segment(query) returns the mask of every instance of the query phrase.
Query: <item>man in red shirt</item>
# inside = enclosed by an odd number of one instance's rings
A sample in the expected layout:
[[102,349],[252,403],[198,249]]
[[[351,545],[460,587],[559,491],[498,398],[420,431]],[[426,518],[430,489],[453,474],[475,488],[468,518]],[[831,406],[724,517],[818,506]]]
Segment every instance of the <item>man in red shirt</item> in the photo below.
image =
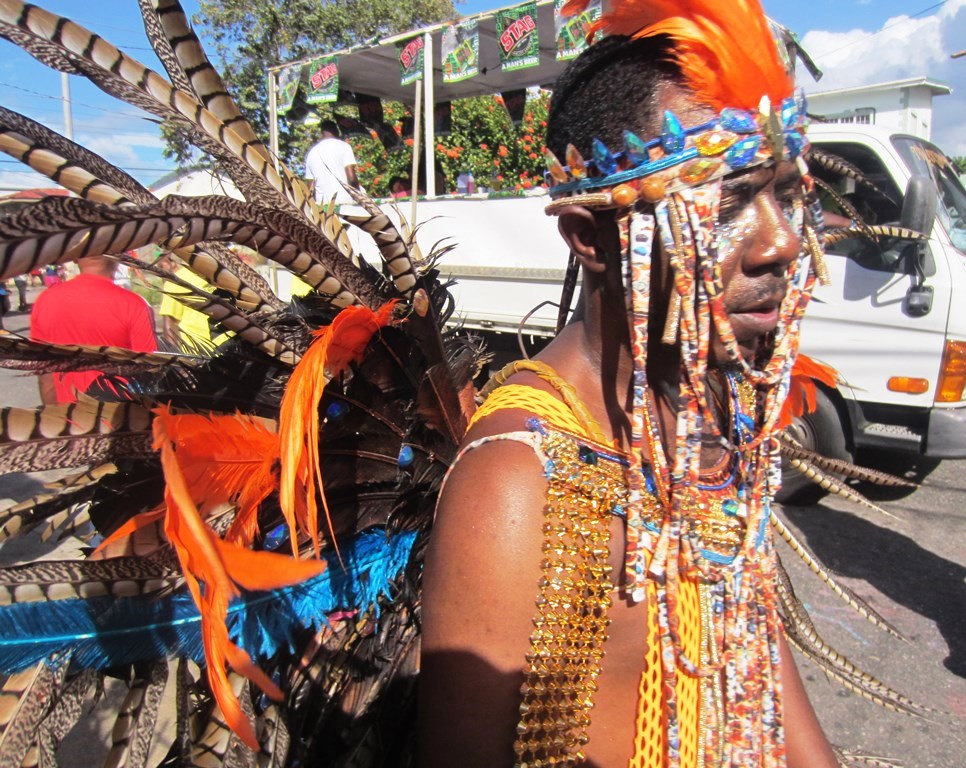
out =
[[[104,255],[78,259],[80,274],[67,282],[54,285],[46,289],[36,301],[31,318],[31,339],[53,343],[120,347],[136,351],[155,351],[157,347],[152,309],[140,296],[115,284],[113,278],[117,263]],[[39,380],[41,399],[46,404],[77,401],[77,392],[87,392],[94,384],[105,383],[104,373],[94,370],[65,373],[41,374]]]

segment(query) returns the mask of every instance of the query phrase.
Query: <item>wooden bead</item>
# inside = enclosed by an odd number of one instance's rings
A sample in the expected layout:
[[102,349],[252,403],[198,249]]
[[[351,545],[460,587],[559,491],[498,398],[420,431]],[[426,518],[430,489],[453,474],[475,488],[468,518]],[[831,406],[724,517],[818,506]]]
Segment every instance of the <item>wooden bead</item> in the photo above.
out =
[[666,185],[663,179],[656,176],[652,176],[642,180],[640,187],[640,196],[646,201],[650,203],[657,203],[665,197],[666,191]]
[[620,207],[629,207],[635,203],[638,197],[638,192],[631,186],[627,184],[620,184],[612,190],[612,197],[615,204]]

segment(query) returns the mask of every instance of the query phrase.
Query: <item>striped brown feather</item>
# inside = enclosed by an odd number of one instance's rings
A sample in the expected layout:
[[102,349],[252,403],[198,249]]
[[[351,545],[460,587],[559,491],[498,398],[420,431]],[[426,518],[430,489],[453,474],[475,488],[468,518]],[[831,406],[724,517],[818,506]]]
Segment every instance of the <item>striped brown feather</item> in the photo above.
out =
[[[181,288],[181,292],[172,292],[168,294],[182,304],[206,315],[212,320],[243,339],[257,349],[287,365],[295,365],[301,357],[267,325],[265,317],[240,311],[230,302],[208,292],[167,271],[153,265],[142,265],[142,269],[162,276],[168,281]],[[120,257],[121,261],[132,265],[138,262],[128,257]]]
[[863,671],[847,658],[828,645],[819,634],[807,611],[797,597],[787,572],[781,566],[778,571],[778,593],[785,619],[784,626],[786,636],[790,644],[819,666],[824,673],[864,698],[893,711],[899,711],[921,717],[933,711],[928,707],[921,705],[889,687],[871,675]]
[[7,109],[0,107],[0,150],[20,160],[33,169],[83,198],[107,204],[146,203],[153,201],[155,197],[134,179],[105,161],[99,156],[25,116]]
[[861,215],[850,202],[841,195],[830,185],[819,178],[815,177],[814,180],[816,185],[828,195],[855,224],[859,231],[863,231],[866,225]]
[[162,370],[169,367],[193,367],[205,362],[203,358],[193,356],[158,352],[139,352],[118,347],[60,344],[31,340],[11,335],[0,335],[0,367],[33,371],[39,373],[92,369],[119,373],[121,369],[135,371]]
[[103,596],[124,597],[137,596],[169,588],[177,584],[182,577],[178,562],[171,549],[165,548],[148,555],[71,561],[39,561],[4,568],[0,573],[0,606],[28,602],[50,601]]
[[57,762],[55,753],[61,742],[84,714],[84,704],[96,690],[100,682],[100,673],[92,669],[87,669],[69,677],[57,695],[49,713],[43,720],[37,733],[37,749],[31,749],[22,763],[21,768],[56,766]]
[[[925,238],[923,234],[907,228],[888,225],[866,225],[861,232],[873,238],[893,238],[915,240],[921,240]],[[855,237],[859,231],[846,228],[835,228],[826,231],[823,238],[827,246]]]
[[217,288],[228,291],[241,304],[249,311],[256,311],[266,308],[281,310],[286,306],[284,302],[277,298],[266,280],[253,269],[246,264],[225,245],[214,242],[203,242],[191,248],[179,249],[175,252],[192,270]]
[[356,203],[366,211],[367,216],[347,216],[346,220],[360,228],[372,237],[391,276],[397,291],[404,297],[410,297],[419,276],[409,247],[389,217],[366,195],[350,188],[350,193]]
[[45,487],[49,489],[80,487],[98,482],[109,475],[118,473],[118,467],[113,463],[105,463],[89,469],[46,482]]
[[73,506],[67,509],[53,514],[46,520],[46,524],[40,536],[42,542],[48,542],[54,534],[59,532],[58,540],[62,540],[69,536],[71,536],[88,543],[96,532],[92,526],[88,505],[80,507]]
[[878,485],[890,487],[918,488],[919,484],[891,474],[859,466],[846,461],[825,457],[808,450],[784,434],[779,439],[782,455],[790,459],[797,459],[805,461],[825,471]]
[[795,554],[799,556],[809,569],[821,579],[832,591],[836,595],[860,615],[874,625],[884,630],[895,637],[902,640],[906,639],[897,629],[851,589],[839,581],[834,573],[820,562],[805,544],[801,542],[785,524],[778,515],[773,515],[771,519],[776,532],[783,538]]
[[88,486],[67,488],[58,493],[50,493],[40,494],[8,508],[0,511],[0,542],[27,533],[56,514],[66,506],[71,506],[89,500],[96,490]]
[[371,278],[344,258],[335,247],[318,232],[289,215],[225,197],[184,198],[170,196],[152,206],[118,209],[70,198],[48,198],[0,222],[0,280],[30,271],[40,266],[71,261],[84,256],[121,252],[165,240],[172,248],[190,245],[215,238],[230,240],[255,248],[262,255],[287,267],[340,307],[360,302],[374,309],[384,302],[384,297]]
[[[192,729],[198,735],[193,739],[190,758],[187,764],[193,768],[224,768],[230,755],[234,756],[240,749],[254,760],[255,754],[241,743],[225,722],[223,713],[215,704],[207,714],[200,713],[193,718]],[[247,680],[237,673],[229,672],[229,681],[232,690],[245,708],[245,699],[249,699],[247,708],[251,708]]]
[[858,491],[841,481],[833,475],[825,472],[807,461],[796,458],[790,458],[789,463],[811,481],[820,486],[823,490],[847,500],[861,505],[887,517],[898,521],[898,517],[875,504]]
[[873,190],[886,199],[895,202],[894,198],[872,182],[868,176],[855,166],[839,156],[828,154],[812,144],[805,158],[809,164],[813,163],[840,176],[851,178],[859,184]]
[[317,222],[317,206],[300,189],[286,169],[282,168],[283,178],[268,159],[264,157],[201,105],[193,96],[173,88],[168,82],[103,39],[71,21],[16,0],[7,0],[0,8],[0,35],[12,41],[43,63],[56,69],[84,76],[107,93],[164,119],[170,120],[188,130],[194,143],[219,159],[247,198],[298,211],[310,221]]
[[119,709],[111,734],[111,747],[103,768],[143,768],[147,761],[162,700],[169,676],[169,666],[165,659],[150,664],[144,672],[129,683],[129,690]]
[[248,122],[243,116],[228,91],[220,75],[211,64],[201,44],[188,21],[179,0],[138,0],[148,38],[174,84],[179,88],[193,94],[204,106],[233,130],[255,151],[260,152],[266,160],[270,160],[269,150],[258,138]]
[[281,768],[286,765],[286,759],[290,743],[290,735],[283,716],[278,706],[270,704],[262,713],[256,724],[258,737],[261,748],[258,761],[259,768]]
[[8,677],[0,693],[0,768],[20,768],[22,762],[36,739],[36,733],[43,718],[48,714],[53,698],[60,689],[67,671],[68,663],[64,662],[52,665],[42,662],[34,667]]
[[105,403],[85,401],[77,403],[50,405],[34,409],[0,408],[0,472],[26,472],[75,467],[110,461],[113,456],[149,457],[154,455],[150,430],[151,414],[145,408],[129,403]]

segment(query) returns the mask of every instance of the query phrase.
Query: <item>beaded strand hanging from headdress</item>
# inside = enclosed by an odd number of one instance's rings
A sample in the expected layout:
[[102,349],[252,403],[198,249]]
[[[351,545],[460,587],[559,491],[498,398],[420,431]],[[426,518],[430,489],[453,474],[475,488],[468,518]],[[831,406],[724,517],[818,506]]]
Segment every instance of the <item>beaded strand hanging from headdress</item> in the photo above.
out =
[[[758,2],[614,2],[595,27],[603,32],[640,38],[662,35],[671,39],[671,56],[695,102],[719,111],[716,119],[686,128],[674,114],[665,112],[661,136],[646,141],[627,129],[619,152],[594,139],[587,159],[568,145],[564,164],[549,151],[550,215],[572,204],[615,211],[624,259],[634,372],[627,516],[625,591],[635,602],[645,599],[648,582],[656,584],[665,697],[667,765],[681,764],[675,679],[679,673],[717,680],[721,668],[727,688],[724,710],[705,724],[705,755],[710,766],[784,765],[784,739],[781,724],[781,684],[777,669],[779,624],[774,586],[776,562],[768,530],[770,500],[778,485],[778,454],[773,435],[797,350],[799,323],[814,281],[814,261],[818,259],[800,201],[785,211],[790,226],[806,245],[788,271],[788,283],[769,360],[755,368],[742,356],[723,303],[720,255],[728,250],[717,222],[723,177],[770,162],[794,161],[807,181],[804,103],[792,99],[792,83]],[[648,329],[652,250],[659,239],[673,271],[674,288],[664,342],[679,345],[682,360],[676,430],[669,447],[662,444],[656,407],[647,377]],[[709,551],[690,523],[700,502],[699,476],[702,438],[711,434],[727,446],[734,456],[736,495],[729,513],[745,522],[739,545],[728,551]],[[719,665],[705,666],[684,654],[679,633],[678,588],[685,575],[707,584],[716,646],[721,650]],[[718,429],[707,392],[708,356],[713,330],[739,372],[729,376],[735,425],[729,438]],[[663,511],[659,522],[647,516],[647,500],[657,498]],[[586,2],[571,0],[566,9],[577,12]]]

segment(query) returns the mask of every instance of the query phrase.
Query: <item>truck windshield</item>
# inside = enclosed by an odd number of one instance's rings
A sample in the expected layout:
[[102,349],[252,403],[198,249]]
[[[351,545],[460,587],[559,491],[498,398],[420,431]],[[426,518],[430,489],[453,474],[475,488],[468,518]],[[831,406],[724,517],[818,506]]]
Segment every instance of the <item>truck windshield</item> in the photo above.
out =
[[954,246],[961,251],[966,252],[966,193],[960,181],[955,165],[939,148],[930,143],[909,136],[896,136],[891,140],[914,175],[929,175],[936,184],[939,195],[939,208],[938,215]]

